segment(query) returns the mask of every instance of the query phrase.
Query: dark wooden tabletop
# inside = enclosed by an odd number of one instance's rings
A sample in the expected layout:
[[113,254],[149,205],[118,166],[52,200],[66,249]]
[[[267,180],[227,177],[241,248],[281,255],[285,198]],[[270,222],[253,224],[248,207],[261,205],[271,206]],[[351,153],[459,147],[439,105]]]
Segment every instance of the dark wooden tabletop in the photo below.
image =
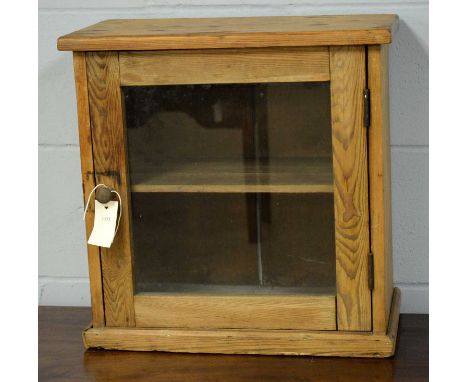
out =
[[81,337],[81,331],[90,321],[90,308],[54,307],[39,307],[39,381],[181,381],[185,382],[198,381],[208,382],[213,381],[330,381],[342,382],[355,381],[361,382],[370,381],[428,381],[429,339],[428,330],[429,322],[428,315],[401,315],[396,353],[394,357],[387,359],[275,356],[189,354],[147,352],[128,352],[122,351],[84,350]]

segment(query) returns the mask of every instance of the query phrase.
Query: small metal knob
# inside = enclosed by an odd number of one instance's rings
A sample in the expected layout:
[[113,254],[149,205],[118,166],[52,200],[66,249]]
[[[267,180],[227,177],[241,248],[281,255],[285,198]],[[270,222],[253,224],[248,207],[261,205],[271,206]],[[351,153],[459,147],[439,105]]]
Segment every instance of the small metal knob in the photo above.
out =
[[99,201],[100,203],[105,204],[109,202],[112,198],[112,190],[109,188],[104,186],[100,186],[96,191],[95,195],[95,199]]

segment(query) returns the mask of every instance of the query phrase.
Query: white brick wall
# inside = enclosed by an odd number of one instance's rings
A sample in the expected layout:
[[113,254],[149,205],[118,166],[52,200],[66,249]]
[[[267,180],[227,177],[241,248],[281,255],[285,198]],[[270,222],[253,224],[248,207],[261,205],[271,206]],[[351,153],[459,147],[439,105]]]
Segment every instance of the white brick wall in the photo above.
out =
[[400,27],[390,51],[390,76],[391,118],[394,270],[395,282],[403,291],[402,312],[428,313],[428,42],[428,1],[419,0],[413,1],[398,0],[377,2],[370,0],[351,1],[299,0],[175,0],[39,0],[39,247],[39,303],[45,305],[86,305],[90,304],[84,229],[81,218],[83,209],[81,191],[76,109],[71,52],[56,52],[56,37],[107,18],[141,18],[292,15],[395,13],[400,16]]

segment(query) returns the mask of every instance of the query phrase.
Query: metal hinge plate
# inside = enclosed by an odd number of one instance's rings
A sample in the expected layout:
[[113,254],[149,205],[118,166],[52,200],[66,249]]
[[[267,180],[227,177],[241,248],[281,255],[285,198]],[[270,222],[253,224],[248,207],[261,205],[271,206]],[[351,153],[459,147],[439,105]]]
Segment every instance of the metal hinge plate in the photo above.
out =
[[371,127],[370,126],[370,90],[366,88],[364,91],[364,126],[367,128]]
[[370,290],[373,290],[374,288],[374,257],[372,253],[369,253],[368,256],[368,285]]

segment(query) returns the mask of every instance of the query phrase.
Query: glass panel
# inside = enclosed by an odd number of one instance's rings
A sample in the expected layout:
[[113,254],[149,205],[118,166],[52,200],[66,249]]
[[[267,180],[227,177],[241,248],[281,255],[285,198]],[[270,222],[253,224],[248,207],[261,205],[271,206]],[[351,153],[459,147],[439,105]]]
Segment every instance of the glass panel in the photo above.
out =
[[262,194],[261,254],[263,269],[262,284],[266,286],[282,287],[313,288],[317,291],[329,292],[334,290],[335,278],[333,194]]
[[248,226],[249,222],[245,195],[241,194],[175,193],[136,193],[132,194],[134,266],[137,291],[183,290],[198,285],[257,285],[256,245],[249,238]]
[[132,221],[135,282],[137,292],[205,291],[209,293],[277,293],[300,292],[306,293],[335,292],[335,274],[333,200],[333,187],[329,83],[269,83],[263,84],[192,85],[124,87],[133,217]]

